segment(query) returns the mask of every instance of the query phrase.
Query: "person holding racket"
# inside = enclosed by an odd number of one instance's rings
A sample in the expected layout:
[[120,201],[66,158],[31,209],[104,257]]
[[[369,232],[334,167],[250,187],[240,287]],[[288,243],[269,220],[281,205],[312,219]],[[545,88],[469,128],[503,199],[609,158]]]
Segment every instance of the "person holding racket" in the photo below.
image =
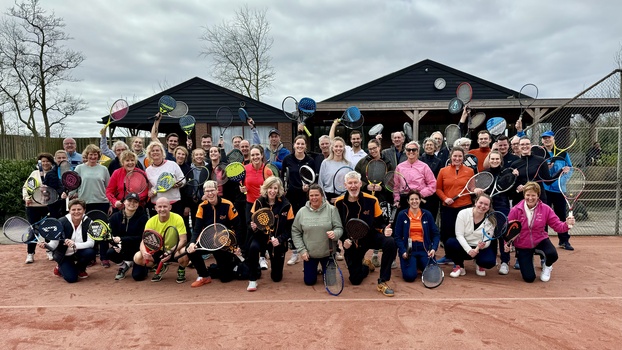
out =
[[287,244],[291,234],[291,229],[294,218],[292,207],[288,200],[284,195],[284,189],[281,180],[275,176],[271,176],[266,179],[260,190],[261,195],[255,202],[251,210],[252,214],[263,208],[269,208],[272,212],[274,216],[274,224],[270,227],[258,227],[255,222],[251,220],[248,233],[250,240],[246,262],[250,270],[250,278],[247,290],[252,291],[257,290],[257,280],[260,274],[260,268],[259,261],[260,253],[268,250],[271,264],[271,279],[275,282],[280,282],[283,277],[283,268],[285,261],[285,256],[288,249]]
[[[101,139],[100,137],[100,147],[102,154],[106,156],[111,159],[110,163],[108,165],[108,169],[110,176],[116,170],[120,168],[122,164],[119,157],[122,152],[129,149],[128,145],[123,141],[119,140],[114,142],[111,150],[108,145],[106,134],[106,126],[100,130]],[[137,166],[141,167],[143,164]]]
[[[397,165],[396,172],[401,173],[406,181],[406,185],[411,189],[415,189],[419,191],[424,198],[423,202],[425,203],[427,197],[432,196],[436,191],[436,179],[430,167],[425,163],[419,160],[419,145],[416,141],[412,141],[406,144],[405,149],[408,160]],[[408,208],[408,195],[402,190],[393,192],[394,202],[399,208]]]
[[[552,209],[539,198],[541,189],[538,183],[533,182],[529,182],[524,185],[522,191],[525,198],[511,209],[508,217],[508,221],[518,220],[521,224],[521,232],[513,242],[516,249],[521,274],[524,281],[531,283],[536,279],[533,257],[537,250],[543,251],[545,258],[545,262],[540,275],[540,280],[547,283],[550,279],[553,265],[558,259],[558,254],[556,249],[550,240],[547,228],[549,225],[555,232],[567,232],[570,226],[575,225],[575,219],[571,216],[565,219],[565,223],[561,221]],[[511,247],[505,243],[505,249],[508,253]]]
[[479,276],[486,276],[486,269],[490,269],[496,265],[496,259],[497,241],[485,241],[483,237],[482,230],[486,231],[488,235],[492,237],[494,229],[498,223],[490,219],[486,219],[486,215],[493,212],[492,201],[488,194],[482,193],[477,196],[474,207],[462,209],[457,215],[455,223],[455,237],[448,238],[445,244],[445,249],[447,256],[456,264],[449,276],[455,278],[466,274],[464,260],[476,260],[476,274]]
[[246,215],[247,221],[251,216],[251,210],[254,203],[260,196],[260,188],[266,178],[273,175],[278,176],[278,174],[273,174],[271,170],[266,168],[264,162],[264,149],[259,145],[252,145],[250,152],[250,163],[245,166],[246,175],[244,185],[239,187],[239,191],[246,194]]
[[396,247],[391,228],[385,222],[377,199],[371,195],[361,192],[361,175],[354,170],[345,175],[345,184],[347,191],[344,195],[337,197],[335,201],[335,206],[340,216],[342,224],[345,228],[347,222],[352,219],[359,219],[364,221],[369,228],[367,234],[356,242],[349,238],[343,240],[343,245],[345,252],[345,258],[349,272],[349,280],[354,285],[360,285],[374,267],[370,260],[363,260],[368,249],[382,249],[383,251],[377,288],[384,296],[394,296],[394,291],[387,283],[391,277],[391,266],[396,257]]
[[436,145],[436,149],[435,154],[440,160],[444,166],[449,158],[450,148],[454,145],[447,145],[443,143],[444,139],[442,131],[435,131],[429,136],[434,140]]
[[[367,154],[361,147],[362,138],[362,134],[360,130],[353,130],[350,134],[350,140],[351,146],[347,145],[345,147],[345,158],[349,160],[351,163],[356,165],[360,160],[366,158]],[[340,122],[340,119],[335,119],[332,124],[329,133],[330,141],[334,140],[335,136],[336,129]]]
[[[38,168],[32,171],[30,175],[25,182],[22,188],[22,197],[26,206],[26,216],[30,224],[34,224],[50,214],[50,216],[56,218],[60,217],[60,201],[50,205],[39,204],[33,200],[32,195],[35,189],[41,186],[48,186],[49,190],[62,191],[62,186],[56,171],[53,170],[54,158],[50,153],[40,153],[37,158]],[[27,244],[27,255],[25,263],[30,264],[34,262],[34,257],[37,245],[35,243]],[[47,251],[48,260],[52,260],[52,253]]]
[[[62,241],[51,241],[48,245],[54,252],[54,260],[58,263],[53,271],[54,275],[64,278],[67,283],[74,283],[89,276],[86,270],[87,266],[96,258],[96,252],[94,248],[94,241],[89,237],[87,232],[91,221],[85,214],[87,205],[83,200],[75,199],[69,202],[69,213],[59,220],[63,226],[63,230],[65,239]],[[40,248],[45,246],[45,242],[38,243]]]
[[[163,198],[168,199],[172,207],[172,211],[182,216],[184,209],[179,188],[185,184],[184,175],[180,168],[175,161],[170,161],[165,159],[164,146],[159,142],[151,142],[147,148],[148,159],[150,164],[145,171],[149,182],[149,196],[151,204],[154,206],[158,199]],[[158,192],[158,180],[163,173],[168,173],[172,175],[174,179],[174,185],[169,189],[163,192]],[[151,216],[156,215],[153,212]]]
[[[236,235],[232,228],[238,227],[238,214],[232,202],[218,196],[218,186],[215,180],[207,180],[203,186],[204,194],[203,201],[199,206],[196,215],[196,220],[193,226],[193,232],[186,250],[190,259],[196,270],[198,275],[197,279],[192,283],[191,287],[196,288],[212,282],[213,273],[217,270],[207,268],[203,257],[204,251],[197,249],[197,241],[203,229],[215,223],[222,224],[229,229],[229,235]],[[213,253],[217,265],[218,277],[222,282],[230,282],[238,276],[234,271],[235,267],[243,265],[235,254],[228,250],[216,250]]]
[[317,184],[311,184],[309,190],[309,200],[303,208],[301,208],[295,216],[291,231],[292,239],[297,250],[303,261],[303,278],[305,285],[310,286],[317,284],[317,277],[318,263],[325,270],[330,254],[330,241],[337,242],[343,234],[343,228],[339,214],[336,208],[328,203],[324,198],[325,195],[321,187]]
[[293,211],[296,212],[306,204],[307,196],[309,185],[304,183],[303,182],[299,171],[301,166],[307,165],[313,169],[315,168],[315,162],[310,156],[306,154],[307,138],[303,135],[298,135],[294,140],[294,152],[286,156],[282,163],[283,169],[283,177],[288,176],[287,182],[288,186],[285,190],[287,199],[291,203]]
[[[185,270],[189,260],[187,256],[182,256],[178,258],[176,256],[181,254],[182,248],[186,246],[187,240],[187,232],[182,216],[171,211],[171,205],[166,197],[161,197],[156,200],[155,207],[157,215],[151,217],[145,225],[144,230],[153,230],[158,233],[163,234],[169,226],[174,226],[177,230],[179,237],[176,251],[169,255],[158,252],[154,254],[150,254],[145,247],[145,243],[141,241],[138,252],[136,252],[133,259],[135,264],[149,268],[157,267],[163,261],[164,267],[160,274],[155,274],[150,281],[157,282],[161,281],[164,274],[168,269],[168,265],[173,262],[179,262],[176,283],[183,283],[186,281]],[[173,247],[165,237],[162,249],[162,253]]]
[[407,282],[414,282],[417,276],[418,270],[421,271],[428,265],[428,259],[434,258],[440,241],[440,234],[434,218],[428,210],[419,208],[423,197],[418,190],[411,190],[408,194],[408,200],[409,208],[399,212],[396,221],[394,235],[398,253],[400,260],[400,265],[403,279]]
[[388,191],[382,186],[382,183],[371,183],[367,177],[367,170],[368,164],[372,161],[381,161],[385,163],[386,167],[385,173],[393,170],[392,166],[390,161],[382,155],[380,142],[375,138],[368,141],[368,148],[369,154],[358,162],[355,167],[355,171],[361,174],[361,180],[363,184],[362,191],[368,194],[373,194],[378,200],[382,208],[384,206],[388,203],[392,204],[393,202],[392,197]]
[[[549,171],[552,174],[563,172],[568,172],[569,168],[573,166],[569,155],[567,151],[563,151],[557,155],[554,149],[555,147],[555,133],[550,130],[541,134],[542,143],[550,158]],[[543,186],[546,193],[546,202],[554,211],[560,220],[565,220],[567,214],[566,211],[567,205],[559,186],[559,178],[551,182],[544,182]],[[558,232],[558,246],[563,249],[572,251],[574,249],[569,241],[570,237],[569,232]]]
[[148,217],[144,208],[140,206],[140,196],[136,193],[128,193],[124,199],[122,208],[118,211],[112,214],[109,220],[110,229],[111,229],[112,240],[116,246],[111,247],[108,251],[107,255],[111,261],[119,265],[118,273],[115,276],[115,280],[120,280],[124,279],[127,272],[132,268],[132,276],[135,281],[142,281],[147,277],[148,271],[144,266],[134,264],[133,259],[136,252],[140,250],[140,245],[142,238],[142,233],[148,220]]
[[[437,181],[436,193],[442,204],[440,209],[441,221],[440,231],[441,241],[445,244],[449,238],[455,238],[455,223],[459,212],[464,209],[473,205],[470,196],[466,196],[458,197],[455,201],[453,198],[462,192],[470,178],[474,175],[474,171],[470,168],[463,165],[465,151],[461,148],[454,147],[450,154],[451,164],[441,169],[438,176]],[[438,260],[439,264],[451,263],[453,262],[445,256]],[[475,195],[481,194],[483,190],[475,188]]]
[[531,140],[526,136],[522,136],[519,141],[519,145],[521,153],[521,157],[510,165],[518,171],[518,176],[516,182],[516,194],[513,199],[515,203],[521,200],[520,192],[523,192],[523,186],[530,181],[535,181],[540,185],[541,189],[539,193],[540,199],[546,202],[546,195],[542,181],[551,181],[552,177],[548,168],[549,161],[546,159],[533,154]]
[[354,165],[350,161],[345,158],[345,141],[340,137],[335,137],[332,141],[330,151],[330,156],[322,162],[318,178],[318,183],[326,195],[326,197],[330,203],[334,203],[335,198],[341,194],[334,186],[333,178],[340,168],[346,166],[354,169]]
[[144,176],[144,183],[143,190],[138,193],[140,205],[144,206],[147,200],[149,190],[145,172],[137,167],[138,160],[136,155],[132,151],[126,150],[121,153],[119,157],[122,167],[114,171],[111,176],[106,191],[106,196],[113,208],[115,212],[123,209],[124,205],[123,203],[128,193],[132,191],[137,191],[139,190],[134,188],[128,189],[127,186],[126,179],[131,172],[137,172],[138,175],[129,175],[131,176]]

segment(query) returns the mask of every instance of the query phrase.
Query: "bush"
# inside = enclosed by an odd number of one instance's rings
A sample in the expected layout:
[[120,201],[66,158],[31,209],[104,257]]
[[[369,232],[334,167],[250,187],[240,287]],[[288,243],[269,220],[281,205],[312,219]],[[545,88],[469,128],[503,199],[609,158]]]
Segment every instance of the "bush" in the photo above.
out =
[[36,160],[33,159],[29,160],[0,160],[0,220],[3,224],[6,217],[23,214],[25,211],[25,204],[22,198],[21,191],[24,183],[31,173],[36,167]]

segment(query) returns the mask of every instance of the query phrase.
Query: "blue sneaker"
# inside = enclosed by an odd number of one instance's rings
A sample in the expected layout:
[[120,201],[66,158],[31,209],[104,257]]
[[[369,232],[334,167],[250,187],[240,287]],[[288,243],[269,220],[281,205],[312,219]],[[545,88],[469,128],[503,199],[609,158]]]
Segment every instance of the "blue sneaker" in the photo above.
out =
[[440,265],[449,264],[453,264],[453,261],[450,259],[446,257],[448,256],[444,256],[436,261]]
[[517,261],[516,261],[513,267],[515,270],[519,270],[520,268],[519,262]]

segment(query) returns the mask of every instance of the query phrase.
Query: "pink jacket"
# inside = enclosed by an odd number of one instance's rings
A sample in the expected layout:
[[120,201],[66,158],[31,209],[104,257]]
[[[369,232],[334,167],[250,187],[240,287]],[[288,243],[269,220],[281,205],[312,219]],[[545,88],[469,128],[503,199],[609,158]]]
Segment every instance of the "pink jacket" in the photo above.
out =
[[528,249],[532,249],[540,242],[548,238],[548,232],[544,230],[547,224],[557,232],[567,232],[568,228],[567,224],[559,220],[551,207],[539,200],[536,206],[534,213],[533,222],[530,229],[524,207],[524,199],[510,210],[508,217],[508,221],[517,220],[521,221],[522,227],[521,232],[514,242],[515,248]]
[[[422,161],[417,160],[411,164],[408,160],[401,163],[397,166],[395,171],[403,175],[406,180],[408,185],[411,189],[415,189],[419,190],[423,198],[430,196],[436,192],[437,181],[432,171],[428,165]],[[394,199],[396,203],[399,202],[400,191],[394,191]]]

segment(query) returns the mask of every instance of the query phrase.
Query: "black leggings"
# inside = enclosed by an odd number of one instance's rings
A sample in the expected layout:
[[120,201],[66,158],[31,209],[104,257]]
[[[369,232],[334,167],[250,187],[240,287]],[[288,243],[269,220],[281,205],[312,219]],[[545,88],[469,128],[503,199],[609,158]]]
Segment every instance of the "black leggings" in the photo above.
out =
[[557,250],[548,237],[537,244],[535,248],[529,249],[516,248],[517,258],[520,265],[520,271],[522,276],[525,281],[530,283],[537,279],[533,262],[533,257],[537,250],[541,250],[545,256],[545,265],[549,267],[558,260],[558,255]]

